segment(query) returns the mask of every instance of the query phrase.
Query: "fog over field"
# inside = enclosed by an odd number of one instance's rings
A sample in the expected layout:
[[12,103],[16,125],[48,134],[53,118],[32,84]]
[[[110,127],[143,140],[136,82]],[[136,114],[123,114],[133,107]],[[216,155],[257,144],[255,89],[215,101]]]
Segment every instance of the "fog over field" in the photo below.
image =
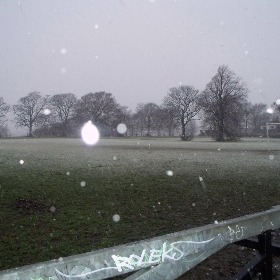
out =
[[[55,259],[60,262],[67,257],[209,225],[222,225],[224,221],[268,210],[280,204],[279,188],[280,152],[280,55],[280,0],[244,0],[237,1],[211,0],[62,0],[18,1],[1,0],[0,5],[0,248],[0,271]],[[190,280],[203,279],[230,279],[256,252],[249,249],[237,248],[232,244],[227,255],[223,251],[188,274]],[[198,252],[195,244],[222,237],[219,232],[215,237],[193,240],[194,258]],[[171,253],[173,248],[177,254],[181,251],[172,243],[169,263],[181,263],[183,254],[176,260]],[[160,266],[163,246],[149,248],[154,259],[157,251]],[[108,269],[106,259],[94,266],[93,272]],[[274,264],[274,273],[280,280],[280,259]],[[272,240],[280,242],[280,229],[273,231]],[[126,256],[132,266],[136,263],[131,256]],[[148,264],[145,248],[141,253]],[[238,224],[234,234],[240,237]],[[36,280],[43,279],[43,275],[36,275]]]
[[[133,112],[139,103],[153,102],[157,104],[161,103],[169,88],[180,85],[192,85],[201,91],[215,74],[219,65],[227,65],[246,82],[250,91],[249,100],[253,103],[262,102],[269,105],[279,98],[279,81],[278,77],[280,61],[278,53],[280,44],[278,33],[280,28],[278,12],[280,8],[279,1],[205,1],[201,0],[195,1],[130,1],[126,0],[112,1],[62,1],[44,1],[0,1],[0,31],[1,35],[0,56],[1,63],[0,76],[0,94],[8,104],[13,105],[22,97],[33,91],[37,91],[44,95],[51,95],[71,92],[79,97],[90,92],[106,91],[112,93],[120,104],[129,107]],[[16,130],[11,121],[9,126],[14,136],[26,133],[24,129]],[[14,117],[9,113],[9,121]]]

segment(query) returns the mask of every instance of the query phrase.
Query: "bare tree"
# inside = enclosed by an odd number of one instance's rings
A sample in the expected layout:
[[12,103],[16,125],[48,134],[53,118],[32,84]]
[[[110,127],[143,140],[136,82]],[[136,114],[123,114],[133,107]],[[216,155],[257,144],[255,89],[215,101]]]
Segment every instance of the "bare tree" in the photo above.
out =
[[11,134],[10,133],[9,129],[7,125],[0,125],[0,137],[7,137]]
[[248,134],[249,118],[249,116],[252,105],[250,102],[246,102],[248,103],[244,104],[244,114],[243,119],[244,117],[243,124],[244,122],[245,131],[244,129],[245,136],[248,136],[249,132]]
[[138,104],[137,108],[136,109],[136,114],[137,114],[142,117],[141,118],[143,127],[146,131],[146,136],[150,136],[151,134],[151,130],[155,128],[155,117],[159,108],[159,107],[157,104],[153,103],[147,103],[145,104]]
[[165,128],[167,130],[168,134],[169,137],[174,136],[174,130],[179,127],[180,123],[180,121],[179,123],[177,118],[176,120],[176,111],[174,107],[169,107],[164,104],[163,103],[162,109],[164,112]]
[[239,139],[240,131],[240,125],[244,115],[245,105],[247,102],[247,96],[248,90],[245,84],[240,77],[239,77],[226,66],[219,66],[217,73],[212,79],[210,83],[207,84],[205,89],[200,96],[199,103],[204,112],[204,124],[214,131],[213,138],[218,141],[233,140]]
[[132,137],[133,135],[137,137],[138,136],[143,136],[144,124],[144,117],[142,113],[142,111],[135,112],[137,113],[132,114],[130,122],[131,132],[132,130]]
[[43,113],[44,108],[48,103],[48,97],[42,97],[39,92],[33,92],[28,94],[28,95],[24,97],[19,99],[18,104],[13,106],[13,110],[15,117],[15,122],[18,127],[27,127],[29,130],[29,137],[32,137],[33,127],[37,124],[40,119],[40,118]]
[[0,125],[2,125],[6,122],[7,118],[6,120],[6,115],[10,108],[10,106],[9,106],[5,103],[3,98],[1,96],[0,99]]
[[[128,130],[131,130],[131,119],[132,115],[129,108],[126,106],[118,106],[118,108],[116,111],[115,115],[115,119],[114,123],[115,129],[119,124],[123,123],[126,125],[127,129],[126,133],[121,135],[128,135]],[[119,132],[117,135],[120,135]]]
[[154,123],[154,128],[156,129],[158,138],[159,137],[162,136],[163,133],[167,125],[167,110],[165,108],[158,106],[158,107],[155,112],[154,115],[153,119]]
[[257,103],[255,104],[250,106],[249,110],[249,114],[248,117],[249,123],[253,130],[252,132],[255,133],[259,131],[261,125],[265,125],[266,123],[269,119],[269,115],[266,111],[267,107],[267,105],[263,103]]
[[80,123],[86,122],[90,120],[97,125],[107,125],[110,123],[112,116],[115,112],[119,105],[118,104],[115,99],[111,93],[101,92],[97,92],[95,93],[89,93],[81,97],[81,99],[77,101],[75,108],[75,118],[79,120]]
[[116,103],[115,109],[113,109],[106,119],[106,122],[103,122],[103,126],[104,124],[108,129],[109,131],[108,136],[119,136],[119,135],[116,128],[121,123],[127,123],[129,119],[128,108],[124,106],[120,106],[120,105]]
[[274,103],[273,101],[272,107],[274,110],[274,114],[278,116],[279,118],[280,112],[280,99],[277,99]]
[[70,118],[74,116],[74,112],[75,104],[77,103],[77,99],[75,95],[71,93],[67,93],[63,94],[57,94],[51,97],[50,100],[50,104],[52,105],[52,109],[55,111],[60,123],[62,124],[62,136],[66,136],[67,132],[67,128]]
[[167,95],[164,99],[164,105],[168,108],[175,114],[174,117],[176,122],[180,123],[182,131],[181,134],[181,140],[192,140],[194,136],[193,130],[187,130],[188,126],[188,123],[192,121],[195,116],[197,115],[200,110],[198,103],[198,95],[199,91],[192,86],[179,86],[178,88],[173,87],[169,91]]

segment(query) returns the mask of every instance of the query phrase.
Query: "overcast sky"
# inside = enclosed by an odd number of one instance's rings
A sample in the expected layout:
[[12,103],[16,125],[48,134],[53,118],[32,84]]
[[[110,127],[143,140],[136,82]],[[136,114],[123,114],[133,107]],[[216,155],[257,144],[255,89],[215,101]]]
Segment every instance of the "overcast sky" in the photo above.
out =
[[26,0],[0,0],[0,94],[8,104],[13,105],[22,97],[33,91],[39,91],[43,95],[52,95],[62,93],[74,93],[78,98],[90,92],[104,91],[112,93],[120,104],[134,109],[138,103],[154,102],[160,104],[170,88],[182,84],[191,85],[202,91],[216,73],[219,65],[225,64],[246,82],[250,91],[249,98],[252,103],[262,102],[270,104],[280,97],[280,1],[244,0],[129,0],[91,0],[42,0],[38,1]]

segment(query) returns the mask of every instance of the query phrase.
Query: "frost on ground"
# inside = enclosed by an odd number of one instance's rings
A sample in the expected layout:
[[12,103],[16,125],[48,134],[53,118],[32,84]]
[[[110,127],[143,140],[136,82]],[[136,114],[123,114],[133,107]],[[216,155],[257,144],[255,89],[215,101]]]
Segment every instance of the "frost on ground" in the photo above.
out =
[[[221,221],[267,209],[280,203],[279,189],[280,147],[280,139],[270,139],[269,148],[266,139],[259,138],[247,139],[232,143],[217,143],[209,139],[203,138],[188,142],[173,138],[167,139],[151,138],[147,140],[139,138],[132,139],[123,137],[114,139],[102,139],[94,145],[85,145],[81,139],[0,139],[1,148],[0,167],[1,188],[0,193],[5,212],[2,227],[6,229],[4,233],[7,246],[4,251],[10,252],[10,259],[18,257],[13,255],[14,238],[8,238],[21,234],[17,243],[22,245],[37,239],[39,244],[45,248],[47,260],[54,254],[61,256],[61,252],[52,253],[56,246],[46,238],[42,241],[42,234],[36,237],[37,232],[45,232],[48,238],[52,232],[58,245],[67,240],[67,244],[61,245],[65,250],[65,257],[76,253],[87,252],[88,248],[97,249],[130,242]],[[29,262],[36,262],[38,255],[31,253]],[[21,226],[30,228],[28,232],[20,231]],[[34,237],[31,241],[27,241],[31,233]],[[20,164],[20,159],[24,160],[24,164]],[[70,240],[74,246],[68,246]],[[56,236],[67,236],[61,239]],[[33,243],[27,246],[36,247]]]
[[[267,140],[260,138],[246,139],[239,142],[227,143],[219,143],[203,138],[188,142],[181,141],[177,139],[151,139],[147,140],[124,138],[120,139],[102,139],[93,146],[85,146],[80,139],[1,139],[2,153],[5,160],[4,169],[13,169],[16,162],[25,167],[23,163],[28,162],[28,168],[38,172],[61,172],[78,178],[81,186],[85,186],[86,178],[79,177],[76,168],[87,170],[88,177],[95,177],[108,179],[121,176],[130,178],[129,185],[134,184],[135,179],[139,177],[148,179],[152,176],[165,176],[171,184],[176,178],[186,176],[182,181],[188,182],[191,176],[196,176],[196,181],[201,184],[204,189],[214,187],[210,179],[233,180],[240,177],[245,173],[251,175],[244,178],[244,183],[253,179],[257,180],[267,172],[278,172],[280,164],[279,139],[270,139],[269,150]],[[88,179],[87,185],[94,185]]]

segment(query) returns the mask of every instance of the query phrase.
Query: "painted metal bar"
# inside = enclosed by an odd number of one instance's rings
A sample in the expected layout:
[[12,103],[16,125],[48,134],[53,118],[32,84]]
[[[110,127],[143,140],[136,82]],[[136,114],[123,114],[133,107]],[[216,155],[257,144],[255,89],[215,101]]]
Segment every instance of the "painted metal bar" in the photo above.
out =
[[141,275],[139,279],[174,279],[172,275],[176,275],[176,270],[179,269],[182,275],[192,267],[203,260],[208,256],[230,243],[256,236],[265,231],[280,228],[280,208],[276,207],[270,210],[214,224],[207,225],[150,239],[128,244],[72,256],[4,271],[0,272],[0,279],[5,280],[42,280],[73,279],[77,280],[88,279],[103,279],[149,267],[154,266],[153,275],[158,275],[163,278],[147,278],[145,273]]
[[187,256],[187,257],[177,261],[175,264],[169,263],[162,263],[155,267],[149,270],[145,273],[138,276],[139,277],[131,278],[125,278],[131,280],[131,279],[136,280],[146,280],[150,279],[157,280],[173,280],[184,274],[192,268],[198,264],[224,247],[221,243],[218,246],[210,249],[201,254],[198,253],[192,256]]
[[259,246],[260,246],[259,251],[261,255],[262,253],[265,257],[265,262],[260,271],[262,276],[262,279],[264,280],[268,280],[272,279],[272,258],[271,239],[271,231],[269,230],[258,236]]
[[[261,275],[261,279],[268,280],[272,279],[272,258],[273,250],[271,240],[271,231],[269,230],[259,235],[257,240],[244,240],[245,246],[248,245],[248,247],[256,249],[259,251],[259,254],[252,260],[241,270],[234,276],[233,280],[239,280],[252,279],[252,272],[257,272]],[[243,243],[242,241],[237,243]]]
[[261,254],[258,254],[239,271],[231,280],[251,280],[253,277],[262,266],[264,265],[265,261],[265,255]]
[[[259,250],[259,246],[258,239],[254,238],[247,238],[249,239],[245,239],[234,243],[237,245],[249,248]],[[272,254],[279,255],[280,253],[280,246],[277,244],[272,242],[271,244]]]

